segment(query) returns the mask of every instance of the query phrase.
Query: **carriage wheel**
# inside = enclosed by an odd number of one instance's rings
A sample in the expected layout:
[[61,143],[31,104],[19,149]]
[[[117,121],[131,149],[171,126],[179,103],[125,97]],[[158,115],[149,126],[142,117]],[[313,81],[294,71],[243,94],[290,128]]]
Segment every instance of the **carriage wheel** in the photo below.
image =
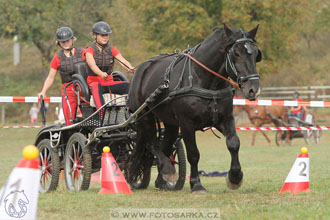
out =
[[179,171],[179,179],[175,182],[166,182],[165,190],[181,190],[183,187],[185,183],[186,175],[186,160],[184,148],[182,143],[181,140],[179,140],[174,144],[172,153],[170,156],[170,160],[173,166],[175,166],[176,170],[178,169]]
[[305,130],[304,132],[303,130],[304,139],[306,144],[308,145],[313,143],[314,141],[314,132],[311,130]]
[[316,144],[319,144],[320,142],[320,138],[322,134],[321,130],[317,130],[315,131],[314,132],[314,139]]
[[85,148],[87,141],[86,137],[80,133],[74,133],[70,138],[67,144],[66,148],[64,164],[64,169],[65,175],[66,185],[69,190],[76,190],[74,191],[86,190],[89,188],[91,176],[91,168],[92,170],[91,161],[91,154],[89,148]]
[[135,182],[130,183],[131,188],[134,189],[146,189],[149,185],[151,177],[151,167],[147,168],[145,168],[142,173],[138,176]]
[[49,139],[43,139],[37,146],[39,151],[39,155],[41,175],[39,191],[41,193],[45,193],[56,190],[59,180],[60,166],[60,162],[57,150],[51,147]]

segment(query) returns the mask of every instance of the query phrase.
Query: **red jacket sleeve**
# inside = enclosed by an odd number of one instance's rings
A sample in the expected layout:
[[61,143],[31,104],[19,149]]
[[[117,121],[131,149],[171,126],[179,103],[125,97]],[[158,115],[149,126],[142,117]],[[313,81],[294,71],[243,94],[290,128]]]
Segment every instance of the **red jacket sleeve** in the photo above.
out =
[[87,53],[91,53],[94,57],[94,52],[93,48],[89,47],[86,49],[85,50],[85,54]]
[[120,55],[120,52],[116,47],[112,46],[112,54],[115,58],[119,53]]
[[53,58],[50,64],[50,67],[56,70],[58,70],[60,65],[60,61],[58,55],[56,54]]

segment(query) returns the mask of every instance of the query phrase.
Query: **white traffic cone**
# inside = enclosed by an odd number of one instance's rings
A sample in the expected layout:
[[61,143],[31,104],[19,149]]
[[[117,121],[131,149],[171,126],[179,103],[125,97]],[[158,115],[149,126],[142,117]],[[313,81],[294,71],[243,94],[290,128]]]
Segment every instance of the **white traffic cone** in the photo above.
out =
[[309,186],[309,163],[308,150],[306,147],[302,147],[304,148],[301,148],[301,152],[295,162],[289,173],[281,190],[280,193],[283,193],[288,191],[292,193],[292,194],[296,194],[300,192],[308,192],[310,191]]
[[24,157],[13,170],[4,186],[0,190],[0,220],[7,219],[36,219],[37,210],[37,206],[39,191],[40,179],[41,173],[39,167],[39,162],[38,158],[39,152],[36,147],[32,145],[27,145],[23,150],[23,155]]

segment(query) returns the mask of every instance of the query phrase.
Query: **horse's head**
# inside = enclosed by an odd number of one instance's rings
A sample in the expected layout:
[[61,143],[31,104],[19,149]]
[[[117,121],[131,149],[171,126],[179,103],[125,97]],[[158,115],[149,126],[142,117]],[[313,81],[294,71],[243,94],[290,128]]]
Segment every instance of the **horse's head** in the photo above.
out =
[[261,51],[257,48],[255,38],[259,25],[250,31],[246,33],[241,30],[232,30],[224,24],[224,29],[227,37],[229,41],[226,52],[226,57],[225,66],[228,76],[238,83],[240,88],[247,99],[252,100],[256,100],[260,93],[260,86],[259,81],[260,77],[256,69],[256,62],[260,62],[262,58]]

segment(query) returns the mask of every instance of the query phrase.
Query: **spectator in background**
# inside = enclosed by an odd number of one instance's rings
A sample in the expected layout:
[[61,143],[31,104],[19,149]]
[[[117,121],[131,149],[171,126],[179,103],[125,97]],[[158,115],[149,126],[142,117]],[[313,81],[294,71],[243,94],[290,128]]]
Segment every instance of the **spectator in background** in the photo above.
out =
[[47,113],[49,109],[49,103],[48,102],[44,102],[44,105],[45,113]]
[[58,107],[56,107],[55,113],[58,118],[59,119],[54,122],[56,124],[61,124],[59,125],[65,124],[65,119],[62,106]]
[[33,124],[36,122],[37,122],[38,116],[39,108],[38,108],[36,103],[35,102],[31,108],[30,107],[29,113],[32,125]]

